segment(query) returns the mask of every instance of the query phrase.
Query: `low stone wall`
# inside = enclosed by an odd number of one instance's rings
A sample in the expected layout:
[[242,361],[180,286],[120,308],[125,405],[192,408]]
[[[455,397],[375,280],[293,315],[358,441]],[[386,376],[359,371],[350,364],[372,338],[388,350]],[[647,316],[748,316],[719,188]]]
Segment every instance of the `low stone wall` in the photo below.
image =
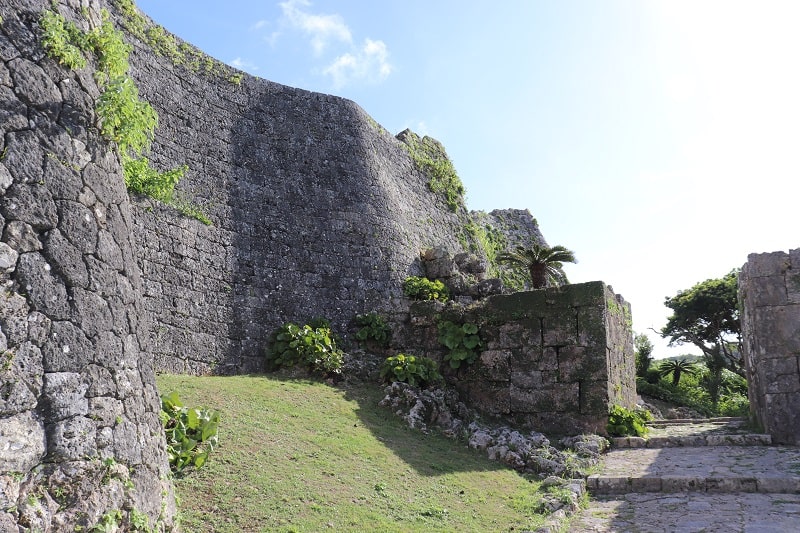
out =
[[748,379],[751,411],[756,420],[773,439],[775,443],[800,445],[800,248],[786,252],[750,254],[739,276],[739,292],[742,314],[743,355]]
[[465,403],[487,415],[499,417],[518,426],[552,434],[605,433],[609,404],[615,404],[630,408],[635,407],[634,357],[629,305],[601,281],[540,290],[493,296],[469,306],[431,302],[415,302],[410,307],[410,320],[396,337],[396,349],[443,360],[448,350],[438,342],[438,324],[442,321],[477,324],[482,342],[481,352],[474,364],[451,370],[444,364],[447,381],[456,387]]

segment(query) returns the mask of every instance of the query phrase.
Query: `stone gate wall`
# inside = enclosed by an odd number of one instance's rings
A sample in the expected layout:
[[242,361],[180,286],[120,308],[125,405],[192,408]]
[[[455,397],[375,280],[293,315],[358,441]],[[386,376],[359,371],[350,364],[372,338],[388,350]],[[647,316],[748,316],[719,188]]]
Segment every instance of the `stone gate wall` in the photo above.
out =
[[800,248],[786,252],[750,254],[739,276],[739,296],[740,300],[743,344],[743,354],[748,381],[751,411],[756,420],[773,438],[773,442],[787,444],[800,444]]
[[[119,516],[118,525],[129,524],[133,512],[141,513],[155,530],[171,529],[175,512],[152,361],[148,356],[147,316],[141,298],[142,279],[136,262],[132,211],[118,159],[94,129],[93,101],[99,91],[89,69],[70,73],[45,56],[37,35],[39,14],[51,5],[49,0],[0,0],[0,260],[0,531],[72,531],[97,525],[104,515]],[[87,27],[78,1],[58,7],[65,16]],[[83,12],[91,19],[100,20],[97,2]]]
[[462,401],[486,414],[509,421],[515,425],[553,434],[605,433],[610,403],[632,409],[636,404],[635,374],[630,305],[601,281],[512,294],[493,296],[469,306],[431,302],[417,302],[411,305],[408,322],[397,336],[396,348],[415,355],[425,355],[442,361],[447,349],[440,344],[438,325],[441,321],[478,324],[482,345],[479,357],[474,364],[448,372],[448,363],[442,363],[447,379],[460,393]]

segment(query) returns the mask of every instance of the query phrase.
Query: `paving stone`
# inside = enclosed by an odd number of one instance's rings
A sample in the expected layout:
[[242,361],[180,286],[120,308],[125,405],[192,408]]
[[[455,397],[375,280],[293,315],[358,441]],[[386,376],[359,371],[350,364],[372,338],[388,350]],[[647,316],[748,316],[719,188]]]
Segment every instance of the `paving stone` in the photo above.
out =
[[695,532],[735,532],[758,533],[800,531],[800,446],[770,446],[770,435],[749,434],[746,426],[739,418],[660,422],[644,447],[633,448],[628,437],[613,440],[615,448],[605,455],[601,472],[587,478],[587,488],[592,496],[589,508],[570,521],[569,532],[628,532],[632,533]]

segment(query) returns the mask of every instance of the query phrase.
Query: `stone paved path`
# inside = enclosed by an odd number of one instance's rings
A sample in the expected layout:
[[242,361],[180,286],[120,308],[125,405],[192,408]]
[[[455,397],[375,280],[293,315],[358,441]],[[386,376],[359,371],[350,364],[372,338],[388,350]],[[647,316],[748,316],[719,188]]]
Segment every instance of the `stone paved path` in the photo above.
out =
[[[570,523],[569,532],[679,533],[700,532],[792,533],[800,532],[800,447],[752,445],[761,442],[769,442],[768,438],[743,435],[744,431],[736,421],[669,424],[651,432],[654,441],[666,447],[650,447],[655,444],[639,440],[617,443],[634,447],[616,447],[606,455],[601,472],[587,479],[591,500],[590,507]],[[732,441],[750,445],[713,445]],[[726,438],[727,434],[739,434],[737,438]],[[699,437],[703,444],[695,447]]]

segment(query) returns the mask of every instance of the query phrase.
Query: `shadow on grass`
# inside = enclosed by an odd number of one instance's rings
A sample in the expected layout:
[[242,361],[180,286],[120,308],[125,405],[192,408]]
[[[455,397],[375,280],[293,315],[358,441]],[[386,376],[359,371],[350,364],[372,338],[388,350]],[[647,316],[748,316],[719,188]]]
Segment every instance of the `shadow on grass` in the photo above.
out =
[[487,471],[508,470],[504,465],[488,460],[484,453],[470,449],[464,441],[446,437],[437,430],[426,433],[410,428],[396,415],[389,409],[378,405],[384,394],[380,384],[362,383],[357,385],[347,384],[338,387],[345,392],[345,398],[358,404],[356,412],[362,423],[381,442],[422,475],[439,475],[446,472],[467,471]]
[[[426,433],[410,428],[390,410],[378,405],[384,394],[380,384],[343,382],[336,384],[289,373],[272,373],[210,378],[218,381],[211,392],[204,386],[200,402],[223,411],[221,431],[250,432],[255,429],[247,426],[233,428],[224,422],[225,410],[250,411],[249,419],[257,419],[258,431],[265,431],[267,439],[284,424],[297,424],[309,430],[306,435],[294,434],[292,438],[304,440],[322,448],[339,449],[342,454],[351,446],[356,447],[365,442],[356,435],[362,428],[367,430],[379,443],[421,476],[437,476],[451,472],[508,470],[503,465],[489,460],[484,453],[470,449],[464,441],[448,438],[435,430]],[[314,393],[316,387],[324,387],[346,402],[354,402],[356,406],[324,404],[326,392]],[[181,394],[201,390],[191,381],[204,378],[190,378],[180,385]],[[349,426],[337,421],[341,417],[350,417]],[[262,381],[272,382],[278,387],[263,387]],[[250,437],[257,441],[258,433]],[[272,389],[270,394],[263,392]]]

